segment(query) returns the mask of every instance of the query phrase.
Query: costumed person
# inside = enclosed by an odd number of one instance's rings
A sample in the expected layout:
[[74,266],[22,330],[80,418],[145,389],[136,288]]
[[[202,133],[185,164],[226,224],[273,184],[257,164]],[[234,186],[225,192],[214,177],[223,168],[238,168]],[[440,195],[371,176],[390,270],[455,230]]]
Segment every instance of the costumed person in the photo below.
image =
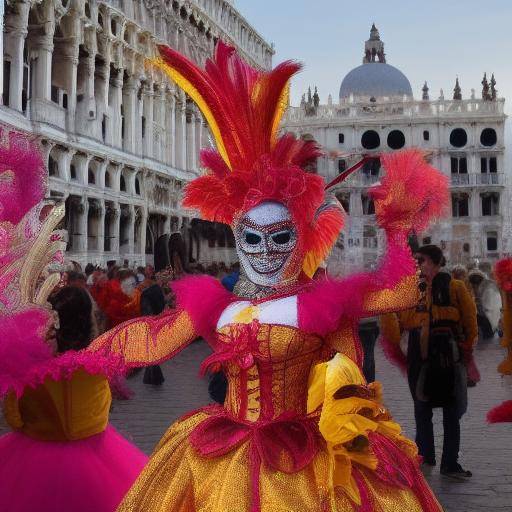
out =
[[[498,371],[504,376],[512,376],[512,258],[506,258],[497,262],[495,266],[494,273],[497,283],[501,291],[502,301],[502,307],[501,330],[502,331],[501,344],[507,351],[505,358],[498,366]],[[509,400],[494,408],[489,412],[487,418],[490,423],[507,422],[512,422],[512,400]]]
[[[65,286],[52,295],[54,312],[47,305],[47,298],[59,280],[59,274],[43,275],[44,267],[61,257],[65,246],[61,235],[53,230],[64,217],[64,206],[51,207],[41,204],[46,190],[46,173],[39,153],[21,135],[10,133],[7,145],[0,146],[0,398],[4,398],[4,416],[13,431],[0,437],[0,510],[15,512],[51,512],[62,511],[85,512],[113,512],[147,461],[146,456],[108,425],[111,396],[108,379],[115,381],[123,375],[125,369],[120,358],[113,355],[104,356],[83,350],[93,338],[93,312],[90,297],[83,288]],[[53,331],[55,344],[49,343]]]
[[486,274],[478,269],[472,269],[468,274],[468,280],[477,308],[477,320],[479,329],[479,333],[482,340],[489,340],[494,338],[494,335],[497,330],[502,306],[500,292],[495,282],[488,278]]
[[214,351],[202,364],[203,372],[222,368],[229,382],[225,404],[208,406],[179,420],[161,439],[149,462],[119,508],[121,512],[189,511],[213,512],[356,511],[442,511],[420,470],[416,445],[404,437],[382,402],[379,384],[367,385],[361,373],[362,353],[357,337],[358,319],[414,305],[418,297],[416,265],[406,242],[410,230],[421,232],[447,202],[447,179],[424,161],[420,152],[413,150],[382,156],[386,173],[380,185],[372,190],[378,221],[387,234],[387,251],[377,270],[340,280],[310,279],[338,237],[344,218],[340,203],[326,197],[323,177],[302,169],[320,154],[314,143],[276,134],[287,102],[288,81],[300,66],[287,61],[268,73],[246,65],[234,49],[218,41],[214,59],[207,62],[205,72],[174,50],[162,47],[158,64],[199,105],[209,124],[218,150],[202,150],[202,164],[209,172],[188,184],[182,204],[199,211],[203,219],[231,225],[242,270],[232,294],[211,276],[191,276],[174,283],[178,307],[159,316],[132,320],[95,339],[89,350],[122,355],[127,365],[151,365],[174,356],[199,336],[204,338]]
[[425,245],[415,252],[421,272],[421,298],[414,307],[397,313],[391,313],[381,318],[381,330],[388,343],[394,344],[395,350],[401,355],[399,346],[403,335],[407,336],[407,358],[402,361],[407,370],[408,380],[413,400],[416,426],[416,441],[426,469],[430,469],[436,465],[433,423],[433,408],[442,408],[444,439],[440,471],[443,475],[463,480],[472,476],[471,472],[462,468],[458,461],[460,445],[460,420],[467,408],[467,365],[471,360],[478,333],[475,304],[464,282],[451,278],[450,274],[440,271],[445,263],[442,250],[434,245]]
[[131,270],[122,268],[112,273],[112,277],[107,281],[100,281],[96,286],[91,289],[91,293],[96,302],[107,318],[108,328],[111,328],[125,321],[136,317],[140,315],[140,304],[141,290],[137,288],[137,280],[134,273]]

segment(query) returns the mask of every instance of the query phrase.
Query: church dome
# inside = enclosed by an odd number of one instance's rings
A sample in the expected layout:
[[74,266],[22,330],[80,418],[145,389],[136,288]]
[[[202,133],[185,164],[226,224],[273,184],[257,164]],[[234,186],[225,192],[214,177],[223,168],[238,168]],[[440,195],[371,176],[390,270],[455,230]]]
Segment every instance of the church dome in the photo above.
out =
[[357,99],[366,100],[382,98],[402,98],[404,95],[410,98],[413,97],[412,89],[409,81],[405,75],[398,69],[386,63],[386,55],[384,51],[384,42],[380,39],[380,35],[378,30],[373,23],[370,32],[370,37],[365,43],[364,56],[362,65],[355,68],[346,75],[341,84],[339,96],[341,100],[346,100],[352,95]]
[[370,62],[361,65],[350,71],[344,78],[341,84],[340,91],[340,99],[348,99],[352,93],[356,97],[366,97],[370,98],[407,96],[412,98],[413,95],[411,85],[406,76],[398,69],[386,63],[378,62]]

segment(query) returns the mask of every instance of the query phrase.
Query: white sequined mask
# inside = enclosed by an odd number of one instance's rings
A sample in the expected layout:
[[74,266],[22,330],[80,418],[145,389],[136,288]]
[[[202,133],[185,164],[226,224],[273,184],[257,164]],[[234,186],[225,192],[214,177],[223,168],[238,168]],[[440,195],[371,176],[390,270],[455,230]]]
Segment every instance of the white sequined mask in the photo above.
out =
[[261,286],[272,287],[285,284],[296,279],[301,269],[301,259],[298,253],[298,236],[289,211],[285,206],[276,202],[264,202],[248,211],[236,224],[234,230],[238,257],[246,275],[251,282]]

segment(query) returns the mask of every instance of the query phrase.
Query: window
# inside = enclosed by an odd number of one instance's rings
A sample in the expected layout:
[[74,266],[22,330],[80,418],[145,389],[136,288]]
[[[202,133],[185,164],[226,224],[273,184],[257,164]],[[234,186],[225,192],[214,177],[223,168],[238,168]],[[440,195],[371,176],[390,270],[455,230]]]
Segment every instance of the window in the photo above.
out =
[[430,134],[428,130],[424,130],[423,133],[423,140],[425,141],[429,141],[430,139]]
[[488,232],[487,235],[487,250],[490,251],[497,251],[498,249],[498,233],[496,232]]
[[451,157],[450,161],[451,163],[451,173],[454,174],[467,174],[467,161],[466,157]]
[[463,251],[467,253],[471,252],[470,251],[470,244],[468,243],[464,243],[463,246]]
[[374,226],[368,225],[363,225],[363,247],[370,249],[378,249],[378,241],[376,229]]
[[370,150],[378,148],[380,145],[380,136],[376,131],[372,130],[368,130],[363,133],[361,140],[361,144],[363,148]]
[[465,130],[461,128],[457,128],[453,130],[452,131],[450,135],[450,144],[455,147],[459,148],[465,146],[467,143],[467,134]]
[[75,165],[71,164],[70,167],[70,177],[72,180],[76,180],[77,178],[76,169]]
[[126,192],[126,184],[125,177],[122,175],[121,174],[120,181],[120,190],[124,192]]
[[495,193],[485,193],[481,194],[482,216],[492,216],[499,215],[499,194]]
[[489,172],[492,173],[496,173],[497,171],[497,158],[495,157],[481,157],[481,173],[485,173]]
[[350,208],[350,193],[340,193],[336,195],[336,197],[340,203],[347,214],[349,214]]
[[58,176],[59,172],[58,171],[58,165],[56,160],[50,154],[48,162],[48,168],[49,176]]
[[106,171],[105,176],[105,187],[107,188],[111,188],[111,183],[110,172],[108,171]]
[[145,137],[146,121],[144,116],[142,116],[142,124],[141,128],[142,134],[142,138],[146,138]]
[[120,108],[121,120],[121,137],[123,141],[125,137],[125,126],[124,109],[122,104]]
[[373,200],[369,197],[364,194],[361,196],[363,213],[365,215],[371,215],[375,214],[375,208]]
[[3,105],[9,106],[9,102],[10,98],[9,95],[10,79],[11,61],[4,60],[3,67],[3,89],[2,93],[3,97]]
[[343,133],[339,133],[338,140],[339,138],[339,144],[344,144],[344,135]]
[[53,85],[51,85],[51,101],[58,104],[59,102],[59,89],[57,86]]
[[405,143],[405,137],[402,131],[398,130],[392,130],[388,135],[387,139],[387,143],[390,148],[396,150],[401,148],[404,147]]
[[107,116],[104,114],[102,118],[101,128],[102,134],[102,139],[104,143],[106,139],[106,128]]
[[88,172],[88,183],[91,184],[95,184],[96,180],[95,179],[95,174],[93,170],[91,169],[89,169]]
[[364,163],[362,167],[362,171],[365,175],[374,176],[379,176],[380,168],[381,167],[380,158],[371,158]]
[[135,193],[138,195],[140,195],[140,182],[138,177],[136,177],[135,180]]
[[467,217],[469,214],[469,198],[467,194],[452,194],[452,217]]
[[340,174],[346,170],[346,160],[342,159],[341,159],[339,160],[338,161],[338,170]]
[[480,142],[483,146],[490,147],[495,145],[497,141],[497,135],[495,130],[491,128],[485,128],[482,132],[481,131]]

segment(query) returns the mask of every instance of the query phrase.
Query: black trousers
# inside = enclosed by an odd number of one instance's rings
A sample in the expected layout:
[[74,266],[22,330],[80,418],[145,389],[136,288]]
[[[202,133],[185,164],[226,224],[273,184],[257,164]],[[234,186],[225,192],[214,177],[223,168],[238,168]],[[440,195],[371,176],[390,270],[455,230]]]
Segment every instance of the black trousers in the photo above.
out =
[[[455,403],[442,407],[443,413],[443,427],[444,431],[443,448],[441,467],[449,470],[453,470],[457,467],[460,445],[460,420],[459,409]],[[432,424],[433,408],[426,402],[414,400],[414,404],[416,427],[416,444],[418,445],[419,453],[427,463],[434,463],[436,459],[435,452],[433,422]]]

